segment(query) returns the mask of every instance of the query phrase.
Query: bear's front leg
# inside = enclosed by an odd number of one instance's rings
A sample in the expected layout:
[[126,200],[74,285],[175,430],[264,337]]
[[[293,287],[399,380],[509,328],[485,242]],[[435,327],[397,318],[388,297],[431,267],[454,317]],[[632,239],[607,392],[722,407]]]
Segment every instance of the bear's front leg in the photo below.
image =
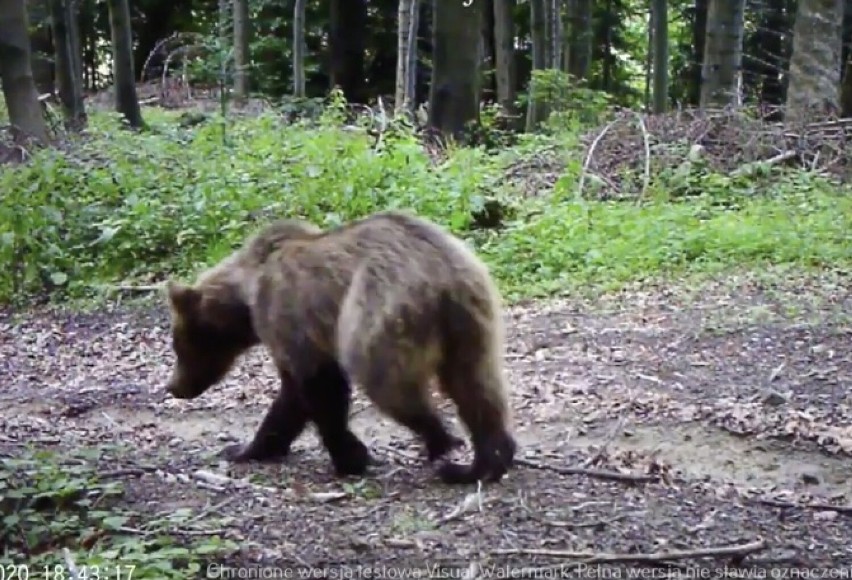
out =
[[305,385],[305,394],[310,410],[310,415],[316,426],[321,439],[329,454],[338,476],[359,476],[365,474],[369,465],[376,463],[365,444],[351,431],[348,424],[351,401],[351,385],[343,370],[335,363],[326,363]]
[[281,388],[261,423],[251,443],[229,445],[222,450],[221,454],[226,460],[236,463],[255,461],[265,462],[282,460],[288,455],[293,442],[304,430],[309,419],[308,411],[297,391],[282,378]]

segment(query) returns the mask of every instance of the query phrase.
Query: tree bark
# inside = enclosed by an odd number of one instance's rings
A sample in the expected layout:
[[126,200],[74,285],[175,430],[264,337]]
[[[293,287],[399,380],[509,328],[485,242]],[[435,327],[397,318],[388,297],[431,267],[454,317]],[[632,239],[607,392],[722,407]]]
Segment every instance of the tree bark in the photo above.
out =
[[305,42],[305,12],[306,0],[296,0],[294,7],[293,32],[293,46],[292,51],[293,65],[293,92],[295,97],[300,98],[305,96],[305,73],[304,64]]
[[592,56],[593,33],[592,26],[592,0],[568,0],[564,37],[564,68],[574,79],[588,79]]
[[653,0],[652,4],[653,34],[653,113],[662,114],[667,110],[668,100],[668,68],[669,46],[667,0]]
[[442,134],[461,140],[467,123],[479,123],[480,38],[481,34],[482,3],[474,0],[468,7],[461,1],[433,0],[433,67],[429,103],[429,126]]
[[250,75],[249,71],[250,59],[250,29],[248,0],[234,0],[233,8],[234,60],[234,89],[236,101],[242,101],[248,96],[250,89]]
[[132,35],[129,5],[128,0],[107,0],[112,40],[113,70],[116,110],[124,116],[130,126],[134,128],[140,128],[144,126],[136,89],[132,45]]
[[744,0],[709,0],[706,36],[702,74],[701,107],[716,106],[739,105],[741,101],[741,78],[742,48],[744,29]]
[[814,115],[831,115],[840,111],[840,85],[842,38],[843,0],[799,0],[798,9],[794,30],[793,47],[789,71],[790,78],[787,93],[785,121],[798,121]]
[[[547,8],[545,4],[546,0],[530,0],[531,33],[532,41],[532,72],[543,70],[547,67],[548,46],[547,39]],[[547,112],[544,101],[536,96],[535,76],[531,76],[528,94],[529,98],[527,112],[526,131],[531,132],[546,118]]]
[[482,73],[481,99],[496,98],[495,66],[495,46],[494,23],[494,11],[493,0],[475,0],[483,3],[481,23],[481,37],[482,61],[481,63]]
[[494,14],[495,64],[495,77],[498,101],[501,105],[505,114],[514,115],[516,111],[516,75],[514,41],[515,35],[513,15],[515,0],[493,0]]
[[80,131],[86,126],[87,120],[83,99],[82,78],[82,72],[79,66],[81,62],[81,55],[75,54],[72,44],[71,31],[73,26],[72,20],[76,18],[76,13],[73,9],[71,0],[50,0],[56,60],[59,94],[62,106],[66,129],[70,131]]
[[42,144],[46,144],[48,139],[46,122],[43,116],[32,72],[29,32],[25,0],[0,0],[0,79],[4,96],[15,138],[27,137],[35,139]]
[[339,87],[349,103],[366,103],[365,70],[365,37],[367,29],[367,7],[366,0],[330,0],[330,46],[331,54],[330,79],[331,85]]

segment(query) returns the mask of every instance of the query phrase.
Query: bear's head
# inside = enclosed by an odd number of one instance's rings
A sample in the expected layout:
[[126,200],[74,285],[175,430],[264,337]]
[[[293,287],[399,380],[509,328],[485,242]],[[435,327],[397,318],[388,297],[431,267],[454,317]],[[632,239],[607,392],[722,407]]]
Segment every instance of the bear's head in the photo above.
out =
[[234,291],[225,286],[190,286],[171,281],[165,286],[171,313],[171,327],[172,347],[176,357],[176,366],[166,386],[167,391],[176,398],[187,399],[198,397],[210,387],[222,380],[239,356],[248,349],[258,343],[248,305],[238,297]]

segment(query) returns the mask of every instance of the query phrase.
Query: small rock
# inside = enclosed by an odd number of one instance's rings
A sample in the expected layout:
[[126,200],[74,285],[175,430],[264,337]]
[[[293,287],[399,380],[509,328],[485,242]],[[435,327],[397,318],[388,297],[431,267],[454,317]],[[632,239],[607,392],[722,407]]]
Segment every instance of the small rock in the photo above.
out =
[[819,521],[832,521],[837,518],[839,512],[835,511],[818,511],[813,514],[814,520]]
[[778,392],[773,390],[766,393],[763,399],[763,403],[770,406],[779,406],[784,404],[788,402],[788,397]]
[[807,485],[816,485],[820,483],[820,477],[814,473],[810,472],[806,472],[801,474],[801,481]]

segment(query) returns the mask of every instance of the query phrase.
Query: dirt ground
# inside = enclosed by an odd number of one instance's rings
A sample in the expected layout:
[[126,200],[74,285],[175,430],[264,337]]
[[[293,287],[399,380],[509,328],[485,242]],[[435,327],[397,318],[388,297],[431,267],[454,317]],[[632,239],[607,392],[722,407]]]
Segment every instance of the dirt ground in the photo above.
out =
[[[359,397],[353,412],[354,430],[370,445],[380,462],[365,480],[337,480],[312,431],[297,442],[293,455],[282,465],[228,466],[215,455],[230,440],[251,438],[278,384],[264,352],[252,353],[225,382],[193,402],[168,400],[162,390],[171,362],[165,308],[116,306],[87,314],[34,313],[0,319],[0,445],[6,452],[27,441],[45,447],[91,447],[118,441],[130,444],[130,451],[108,467],[125,469],[130,502],[142,511],[161,512],[187,506],[201,510],[244,548],[223,566],[261,562],[279,565],[444,565],[485,576],[494,564],[525,568],[528,575],[546,574],[532,569],[590,558],[593,554],[634,554],[635,561],[667,560],[677,566],[761,565],[842,566],[852,574],[852,460],[852,294],[847,273],[807,280],[786,276],[729,276],[708,285],[646,288],[606,298],[527,303],[508,309],[508,365],[522,461],[501,484],[456,489],[439,484],[409,433],[379,415]],[[740,561],[724,555],[697,560],[677,551],[720,548],[764,540],[765,545]]]

